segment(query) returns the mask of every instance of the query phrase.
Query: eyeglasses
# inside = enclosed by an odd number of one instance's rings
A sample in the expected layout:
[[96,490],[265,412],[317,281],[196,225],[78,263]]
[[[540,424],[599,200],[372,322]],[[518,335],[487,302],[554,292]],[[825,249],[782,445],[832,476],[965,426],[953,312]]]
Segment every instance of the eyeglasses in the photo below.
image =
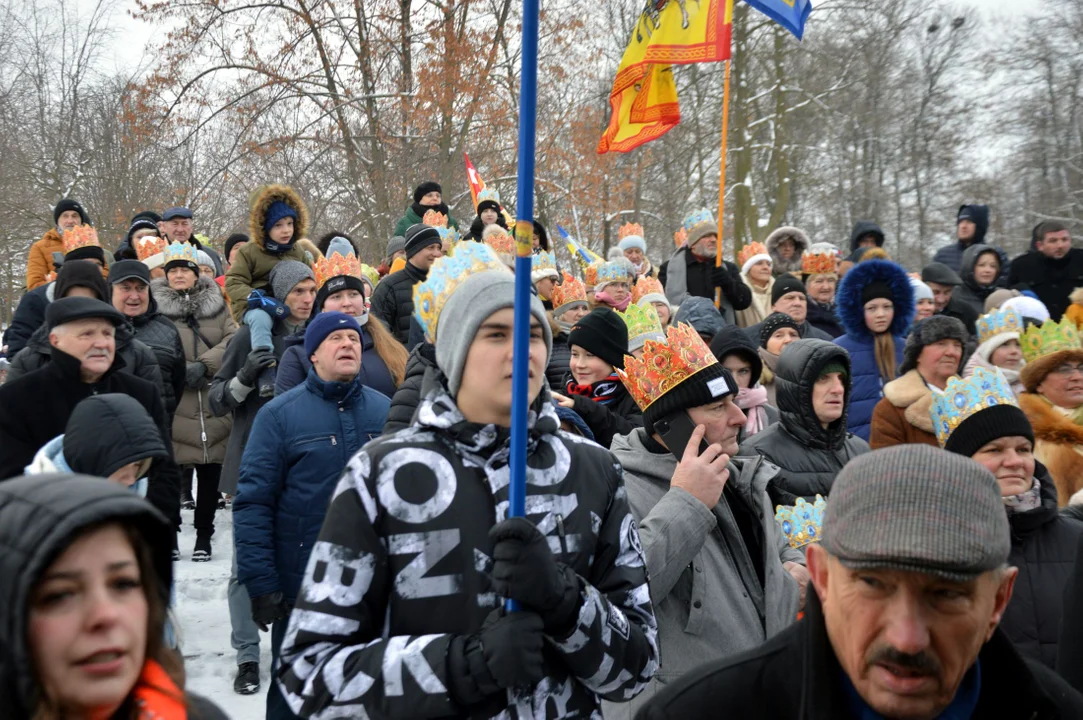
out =
[[1051,371],[1054,374],[1067,377],[1077,373],[1083,374],[1083,364],[1066,364],[1061,365]]

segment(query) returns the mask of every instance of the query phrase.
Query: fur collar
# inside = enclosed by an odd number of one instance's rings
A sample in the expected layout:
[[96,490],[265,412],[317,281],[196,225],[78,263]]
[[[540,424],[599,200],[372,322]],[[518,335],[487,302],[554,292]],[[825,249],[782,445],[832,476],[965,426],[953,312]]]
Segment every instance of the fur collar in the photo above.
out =
[[1038,394],[1027,392],[1019,394],[1018,399],[1021,408],[1027,416],[1031,423],[1037,440],[1060,444],[1083,445],[1083,427],[1075,424],[1067,417],[1058,412],[1051,404]]
[[181,320],[191,313],[198,319],[211,318],[216,316],[225,309],[225,301],[220,287],[210,278],[200,276],[195,287],[187,292],[179,292],[169,287],[164,277],[152,280],[151,289],[160,313],[171,320]]
[[916,369],[908,372],[884,386],[884,397],[894,406],[901,409],[905,408],[904,415],[910,424],[926,432],[933,433],[934,429],[930,413],[932,402],[932,392]]

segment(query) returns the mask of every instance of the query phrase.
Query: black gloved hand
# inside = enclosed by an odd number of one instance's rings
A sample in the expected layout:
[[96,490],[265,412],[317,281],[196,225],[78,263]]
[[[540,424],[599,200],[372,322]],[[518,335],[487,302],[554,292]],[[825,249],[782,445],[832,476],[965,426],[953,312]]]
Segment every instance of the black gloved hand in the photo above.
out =
[[290,613],[290,609],[281,591],[275,591],[270,593],[251,598],[252,618],[261,631],[268,632],[271,625],[275,622],[287,619]]
[[711,275],[711,286],[723,288],[733,284],[734,280],[724,263],[723,265],[713,268]]
[[542,617],[547,635],[562,636],[568,633],[578,613],[580,601],[579,580],[571,569],[557,562],[550,550],[547,539],[529,520],[520,517],[508,519],[492,527],[488,535],[493,542],[492,590],[499,595],[518,601],[524,609],[535,611]]
[[542,620],[537,614],[527,611],[506,613],[501,609],[489,614],[479,632],[473,635],[455,637],[448,654],[448,674],[452,695],[461,706],[476,705],[489,696],[503,693],[506,689],[523,686],[533,686],[544,677],[544,633]]
[[206,365],[200,361],[194,361],[190,362],[186,362],[186,386],[193,389],[202,387],[207,371]]
[[255,387],[258,377],[263,370],[276,365],[276,359],[272,350],[264,348],[253,349],[248,355],[243,366],[238,372],[236,376],[239,382],[247,387]]

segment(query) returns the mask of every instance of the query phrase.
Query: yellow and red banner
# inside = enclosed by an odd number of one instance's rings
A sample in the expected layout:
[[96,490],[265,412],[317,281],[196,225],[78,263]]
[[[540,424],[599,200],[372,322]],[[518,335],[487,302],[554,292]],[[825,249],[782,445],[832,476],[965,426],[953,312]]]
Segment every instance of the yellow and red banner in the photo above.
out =
[[486,186],[484,181],[477,172],[470,160],[468,154],[464,152],[465,164],[474,207],[476,212],[478,201],[478,195]]
[[620,65],[610,94],[611,116],[609,125],[598,145],[597,153],[626,152],[661,136],[680,122],[680,112],[672,65],[722,61],[729,58],[732,21],[732,4],[721,0],[646,0],[646,6],[635,26]]

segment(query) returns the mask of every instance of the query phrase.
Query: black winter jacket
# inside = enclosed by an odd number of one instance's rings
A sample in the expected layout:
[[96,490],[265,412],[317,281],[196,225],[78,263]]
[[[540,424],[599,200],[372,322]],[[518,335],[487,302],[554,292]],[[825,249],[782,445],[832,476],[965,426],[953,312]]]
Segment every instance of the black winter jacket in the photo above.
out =
[[53,297],[55,283],[51,282],[25,293],[16,308],[11,323],[5,332],[3,338],[3,345],[7,345],[7,357],[12,358],[28,344],[34,332],[44,324],[46,310]]
[[812,327],[828,335],[834,340],[846,333],[835,312],[835,303],[825,305],[808,298],[806,322]]
[[1083,693],[1083,613],[1079,612],[1079,608],[1083,607],[1083,537],[1081,537],[1076,547],[1074,567],[1069,579],[1065,593],[1064,606],[1069,612],[1064,613],[1058,648],[1056,671],[1078,691]]
[[[806,596],[805,618],[754,650],[705,665],[677,680],[651,700],[639,715],[638,720],[681,720],[716,716],[723,707],[727,718],[776,718],[790,720],[836,720],[853,717],[850,701],[842,681],[842,671],[827,635],[822,609],[817,594],[810,589]],[[1052,671],[1019,655],[1002,630],[996,630],[980,651],[981,683],[978,704],[971,717],[976,719],[1031,720],[1067,720],[1083,717],[1083,697]]]
[[570,372],[570,347],[568,343],[568,335],[565,331],[553,335],[552,349],[546,371],[546,377],[551,389],[558,392],[563,392],[563,382]]
[[570,374],[566,377],[561,392],[573,401],[574,405],[572,409],[584,420],[594,436],[595,441],[604,447],[609,448],[614,437],[627,434],[638,428],[643,426],[642,412],[632,397],[622,385],[618,390],[617,398],[610,403],[604,405],[584,396],[567,393],[567,384],[572,379]]
[[373,441],[351,460],[338,484],[310,560],[283,644],[277,678],[286,698],[303,717],[326,713],[342,717],[420,718],[454,717],[528,719],[600,717],[600,699],[629,700],[644,688],[658,667],[657,626],[650,602],[643,554],[616,458],[594,444],[561,431],[547,391],[543,389],[533,407],[537,420],[529,430],[527,496],[530,519],[552,540],[553,552],[579,576],[581,605],[575,628],[568,638],[549,637],[544,648],[546,678],[509,703],[510,692],[493,695],[478,705],[461,707],[452,693],[456,652],[461,657],[464,636],[476,633],[501,600],[487,589],[485,574],[491,566],[490,527],[507,516],[509,430],[467,423],[433,373],[414,427]]
[[156,300],[151,294],[148,311],[142,315],[131,319],[136,339],[149,347],[155,356],[162,378],[162,386],[163,401],[168,416],[172,418],[180,398],[183,394],[186,381],[186,365],[184,351],[179,334],[173,322],[159,313]]
[[[788,345],[783,352],[776,367],[776,401],[781,417],[778,423],[745,440],[740,447],[739,456],[762,456],[782,470],[772,482],[785,493],[812,501],[818,493],[827,498],[836,476],[850,459],[870,451],[867,442],[848,431],[846,412],[849,402],[851,365],[848,351],[837,345],[816,339],[803,339]],[[812,402],[813,388],[824,367],[830,363],[840,363],[847,369],[843,416],[824,429],[816,417]]]
[[1078,287],[1083,287],[1083,249],[1072,248],[1065,257],[1059,260],[1052,259],[1037,251],[1031,252],[1018,257],[1012,262],[1008,283],[1009,287],[1020,290],[1032,290],[1050,312],[1051,319],[1059,321],[1071,302],[1068,296]]
[[391,405],[382,434],[387,435],[409,427],[420,402],[422,385],[427,371],[436,370],[435,347],[431,343],[423,342],[412,351],[406,365],[403,382],[395,392],[391,399]]
[[1007,259],[1003,252],[997,248],[982,243],[969,246],[961,255],[960,277],[963,281],[963,285],[955,288],[952,294],[952,299],[968,305],[979,318],[984,312],[984,304],[987,297],[994,291],[1006,285],[1006,276],[1003,281],[999,276],[992,284],[985,286],[979,285],[974,276],[974,268],[980,256],[986,253],[993,253],[997,255],[1000,267],[1004,269]]
[[[1009,514],[1012,542],[1008,564],[1019,569],[1012,597],[999,625],[1023,656],[1053,668],[1056,662],[1058,635],[1065,610],[1065,591],[1075,563],[1077,547],[1083,532],[1083,523],[1060,514],[1054,482],[1046,469],[1039,462],[1034,474],[1040,485],[1042,506],[1029,512]],[[1068,611],[1078,613],[1082,609],[1077,607]]]
[[372,293],[370,312],[382,322],[401,343],[408,345],[410,329],[410,322],[414,307],[413,300],[413,287],[427,277],[427,273],[407,262],[405,268],[382,279]]
[[[715,288],[721,288],[724,304],[734,311],[747,309],[752,304],[752,291],[741,279],[739,267],[725,260],[722,267],[724,271],[717,276],[721,283],[716,284],[713,280],[716,269],[714,261],[700,261],[690,250],[684,249],[679,251],[659,268],[658,277],[664,288],[667,283],[669,265],[676,257],[686,263],[686,290],[688,295],[703,297],[713,300],[715,296]],[[727,317],[727,323],[735,322],[732,317]],[[723,311],[724,317],[731,314]]]
[[[87,397],[107,393],[120,393],[129,395],[141,403],[153,419],[167,449],[172,446],[160,393],[155,385],[122,371],[124,362],[118,355],[110,369],[97,383],[87,384],[80,379],[80,360],[54,348],[51,361],[42,368],[0,387],[0,480],[21,475],[38,450],[53,438],[64,433],[68,420],[75,405]],[[180,473],[170,449],[168,458],[154,465],[148,478],[147,499],[171,521],[179,525]]]

